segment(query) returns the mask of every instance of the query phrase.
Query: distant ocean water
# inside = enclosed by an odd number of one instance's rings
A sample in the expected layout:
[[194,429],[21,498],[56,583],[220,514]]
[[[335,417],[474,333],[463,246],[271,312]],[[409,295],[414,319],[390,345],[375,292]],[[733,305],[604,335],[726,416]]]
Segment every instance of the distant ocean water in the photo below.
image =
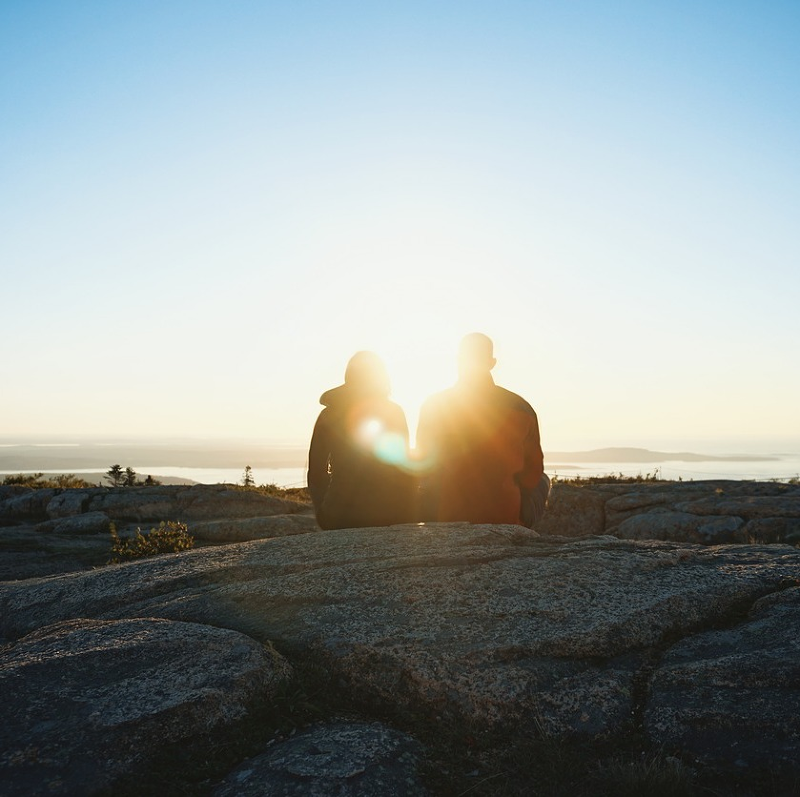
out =
[[[173,478],[204,484],[243,484],[244,468],[206,468],[163,466],[142,466],[132,465],[139,478],[143,479],[150,475],[156,479]],[[307,467],[281,468],[254,468],[250,471],[256,485],[273,484],[279,487],[305,487]],[[102,480],[102,475],[97,468],[67,468],[36,470],[25,469],[0,470],[0,483],[5,475],[27,474],[41,472],[46,475],[54,473],[66,473],[85,478],[92,482]]]
[[563,462],[555,463],[545,463],[545,469],[551,475],[557,475],[563,478],[587,477],[621,474],[634,477],[656,473],[658,479],[693,481],[724,479],[765,481],[778,479],[784,481],[794,478],[800,477],[800,455],[788,455],[774,460],[764,461],[706,461],[690,462],[668,461],[648,463],[612,462],[590,463],[592,464]]
[[[767,461],[723,461],[634,463],[628,462],[574,463],[566,462],[552,463],[544,462],[547,473],[565,478],[600,476],[616,474],[633,477],[655,473],[663,480],[714,480],[719,479],[752,480],[788,479],[800,476],[800,455]],[[149,473],[183,478],[202,483],[242,483],[243,469],[179,468],[152,467],[136,468],[138,473]],[[307,467],[291,468],[253,468],[252,473],[256,484],[275,484],[281,487],[305,487]]]
[[[206,484],[227,483],[242,484],[245,467],[209,467],[216,460],[232,459],[236,462],[256,461],[251,473],[256,484],[275,484],[281,487],[302,487],[306,485],[305,450],[297,447],[288,458],[280,449],[273,449],[281,457],[274,456],[270,449],[259,449],[265,461],[259,464],[254,451],[231,454],[229,448],[217,450],[215,446],[201,445],[186,455],[176,454],[176,447],[161,445],[152,448],[145,444],[120,448],[113,444],[104,444],[105,453],[98,455],[95,448],[101,444],[0,442],[0,482],[3,475],[36,472],[53,473],[92,474],[90,481],[100,481],[105,470],[114,462],[120,462],[125,467],[130,464],[141,478],[147,476],[183,479]],[[633,477],[656,474],[659,479],[693,481],[723,479],[746,480],[787,480],[800,477],[800,450],[781,453],[763,453],[764,460],[757,458],[730,460],[709,459],[698,461],[679,461],[661,457],[661,461],[627,462],[620,459],[590,463],[576,451],[572,461],[567,453],[551,457],[545,452],[545,470],[552,476],[567,478],[618,475]],[[168,460],[177,458],[196,461],[196,465],[177,464]],[[82,461],[91,454],[96,458],[92,462]],[[151,464],[165,460],[170,464]],[[280,458],[290,461],[278,462]]]

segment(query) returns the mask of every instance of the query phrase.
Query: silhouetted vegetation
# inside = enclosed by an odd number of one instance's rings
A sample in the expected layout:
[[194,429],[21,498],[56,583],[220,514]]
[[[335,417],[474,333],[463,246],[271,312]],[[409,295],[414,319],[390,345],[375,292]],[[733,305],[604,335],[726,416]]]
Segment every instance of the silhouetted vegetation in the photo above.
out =
[[554,484],[557,481],[562,483],[579,485],[586,484],[609,483],[609,482],[622,484],[652,482],[660,481],[660,468],[656,467],[652,473],[649,472],[644,475],[640,473],[635,476],[629,476],[622,473],[615,474],[611,473],[598,476],[583,476],[580,474],[570,477],[554,476],[552,480]]
[[161,484],[161,482],[148,475],[145,480],[138,480],[136,471],[132,467],[128,466],[123,470],[122,466],[118,464],[114,464],[109,468],[104,477],[112,487],[156,486]]
[[[244,476],[243,483],[236,485],[228,485],[233,488],[244,491],[250,491],[257,492],[261,494],[298,502],[310,503],[311,499],[307,487],[280,487],[274,483],[255,485],[254,480],[252,484],[244,484]],[[244,472],[247,473],[247,467]]]
[[90,488],[94,485],[81,478],[77,477],[73,474],[61,474],[45,478],[43,473],[9,475],[5,476],[2,482],[2,486],[11,486],[15,485],[36,488],[56,488],[65,489]]

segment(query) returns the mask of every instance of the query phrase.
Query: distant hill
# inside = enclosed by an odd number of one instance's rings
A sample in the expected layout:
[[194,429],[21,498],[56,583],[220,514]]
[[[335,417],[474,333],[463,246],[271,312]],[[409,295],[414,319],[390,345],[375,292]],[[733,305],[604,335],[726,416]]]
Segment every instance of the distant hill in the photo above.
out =
[[627,447],[611,447],[577,452],[545,452],[545,458],[548,464],[569,463],[598,463],[615,462],[638,463],[654,463],[670,461],[683,462],[754,462],[779,461],[779,457],[767,456],[738,455],[718,456],[687,452],[660,452],[641,448]]

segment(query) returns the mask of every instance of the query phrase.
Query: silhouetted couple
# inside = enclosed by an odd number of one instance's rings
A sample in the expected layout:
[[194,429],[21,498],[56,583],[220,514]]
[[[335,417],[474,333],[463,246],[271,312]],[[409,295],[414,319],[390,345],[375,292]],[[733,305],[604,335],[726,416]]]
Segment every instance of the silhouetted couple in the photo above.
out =
[[379,526],[418,521],[456,521],[521,524],[530,527],[542,517],[551,485],[544,471],[537,415],[529,403],[519,396],[494,384],[491,372],[495,364],[492,341],[484,334],[474,333],[463,338],[459,351],[459,376],[455,386],[429,398],[421,409],[415,458],[410,457],[408,428],[403,410],[389,399],[390,387],[387,370],[378,356],[370,352],[358,352],[347,365],[344,384],[323,394],[320,400],[324,407],[315,425],[309,455],[308,485],[319,525],[324,529]]

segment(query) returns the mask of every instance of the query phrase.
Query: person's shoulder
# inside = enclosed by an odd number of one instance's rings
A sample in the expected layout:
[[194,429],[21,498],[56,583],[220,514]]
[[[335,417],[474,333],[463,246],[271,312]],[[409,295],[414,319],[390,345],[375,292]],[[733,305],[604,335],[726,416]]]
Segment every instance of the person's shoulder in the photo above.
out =
[[386,406],[389,412],[393,413],[393,414],[405,417],[405,412],[402,407],[402,406],[395,402],[390,400],[386,400]]
[[503,403],[510,408],[536,416],[535,411],[530,403],[520,395],[500,386],[495,386],[498,396]]
[[455,388],[450,387],[435,393],[426,398],[422,405],[421,411],[435,411],[448,405],[453,399],[455,395]]

